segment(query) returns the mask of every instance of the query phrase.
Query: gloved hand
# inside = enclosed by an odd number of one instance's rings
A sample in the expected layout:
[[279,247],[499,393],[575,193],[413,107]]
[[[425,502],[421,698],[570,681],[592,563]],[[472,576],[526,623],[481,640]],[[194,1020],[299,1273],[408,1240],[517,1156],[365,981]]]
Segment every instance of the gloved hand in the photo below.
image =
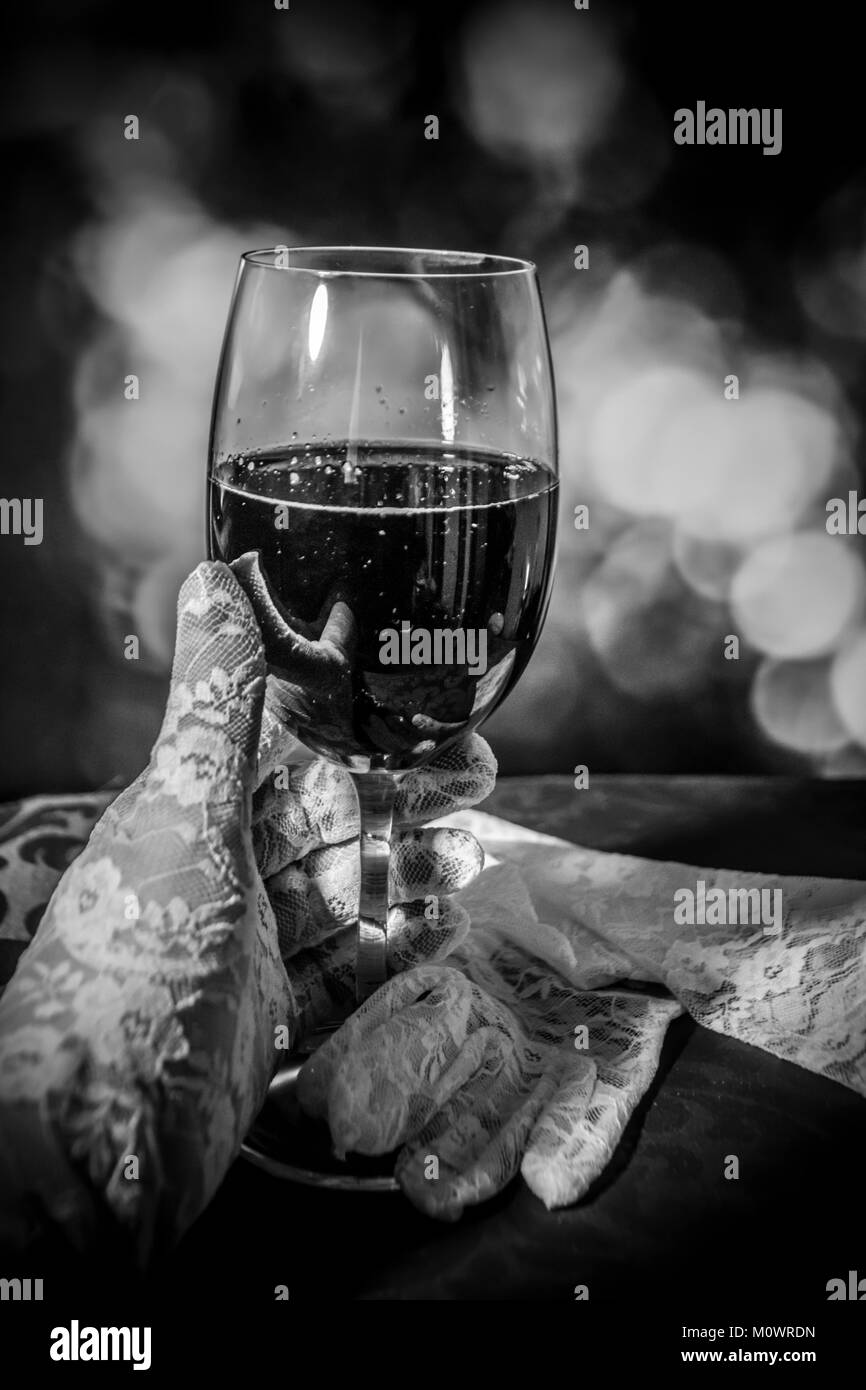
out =
[[[454,1219],[466,1205],[495,1195],[518,1171],[549,1208],[576,1201],[602,1172],[654,1075],[668,1022],[685,1011],[705,1026],[832,1078],[866,1095],[866,1037],[862,964],[866,947],[866,893],[861,883],[780,877],[649,861],[572,846],[476,814],[454,818],[477,827],[497,862],[461,896],[472,917],[472,930],[444,967],[423,967],[388,983],[307,1062],[299,1080],[304,1108],[327,1119],[337,1148],[377,1154],[401,1147],[396,1172],[409,1199],[432,1215]],[[701,883],[739,915],[750,901],[761,906],[763,918],[689,923],[674,914],[682,891]]]
[[[274,1038],[288,1023],[292,1038],[335,1006],[350,1006],[358,880],[358,813],[347,772],[310,759],[269,712],[261,634],[248,598],[227,566],[207,563],[196,570],[181,590],[176,653],[165,719],[146,771],[105,811],[85,849],[64,875],[0,1002],[0,1244],[17,1248],[46,1229],[87,1250],[122,1233],[142,1263],[176,1239],[212,1197],[261,1103],[279,1057]],[[483,852],[466,831],[398,830],[392,862],[391,957],[393,969],[444,954],[466,928],[466,914],[442,901],[438,921],[426,919],[424,899],[453,892],[479,871]],[[395,820],[399,829],[486,796],[496,770],[487,745],[474,735],[402,781]]]
[[423,965],[388,982],[330,1037],[302,1068],[298,1090],[305,1111],[328,1122],[336,1152],[385,1153],[400,1148],[394,1173],[408,1198],[431,1217],[455,1221],[466,1207],[496,1195],[520,1171],[531,1189],[550,1207],[574,1202],[605,1167],[632,1111],[654,1075],[668,1022],[682,1012],[676,1001],[617,992],[577,994],[520,947],[504,947],[483,959],[468,945],[455,954],[456,966]]

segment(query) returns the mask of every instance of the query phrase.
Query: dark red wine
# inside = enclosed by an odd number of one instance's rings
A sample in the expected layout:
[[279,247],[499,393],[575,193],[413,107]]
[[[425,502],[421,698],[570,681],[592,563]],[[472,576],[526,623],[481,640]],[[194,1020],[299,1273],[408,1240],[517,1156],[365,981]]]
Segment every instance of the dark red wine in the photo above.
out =
[[232,563],[254,600],[263,627],[270,670],[279,678],[287,718],[306,746],[357,771],[406,769],[422,763],[434,750],[483,719],[508,693],[527,663],[545,616],[553,559],[558,483],[550,471],[535,462],[451,446],[308,446],[218,460],[211,478],[211,556]]

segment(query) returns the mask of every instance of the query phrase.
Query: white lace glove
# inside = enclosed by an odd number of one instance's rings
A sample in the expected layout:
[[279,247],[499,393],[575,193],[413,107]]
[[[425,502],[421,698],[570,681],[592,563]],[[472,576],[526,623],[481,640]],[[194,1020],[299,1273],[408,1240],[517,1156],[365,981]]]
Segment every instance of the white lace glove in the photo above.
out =
[[[292,1036],[351,997],[358,884],[358,814],[347,772],[310,759],[268,714],[262,637],[246,595],[227,566],[206,563],[198,568],[181,590],[176,654],[165,720],[146,771],[105,811],[84,850],[64,875],[0,1002],[0,1245],[13,1249],[48,1231],[86,1249],[123,1235],[143,1263],[182,1232],[211,1198],[259,1107],[277,1061],[276,1034],[288,1023]],[[447,895],[470,881],[483,862],[479,845],[467,831],[398,830],[391,879],[392,968],[443,955],[467,928],[466,912],[449,905]],[[496,768],[485,742],[473,735],[402,782],[396,824],[408,828],[488,794]],[[428,921],[422,908],[427,895],[442,895],[438,920]]]
[[[577,848],[473,812],[450,819],[477,832],[494,858],[511,861],[490,868],[461,896],[472,917],[472,931],[444,967],[423,967],[388,983],[305,1065],[300,1084],[305,1108],[329,1121],[336,1148],[379,1154],[401,1146],[397,1175],[410,1200],[430,1214],[454,1220],[466,1205],[493,1196],[520,1170],[531,1189],[551,1208],[578,1200],[602,1171],[655,1072],[667,1024],[686,1008],[698,1022],[842,1082],[866,1095],[866,885],[842,882],[783,878],[653,862]],[[687,926],[674,921],[675,892],[702,881],[710,888],[782,890],[781,930],[749,925]],[[667,986],[674,998],[611,985],[624,981]]]

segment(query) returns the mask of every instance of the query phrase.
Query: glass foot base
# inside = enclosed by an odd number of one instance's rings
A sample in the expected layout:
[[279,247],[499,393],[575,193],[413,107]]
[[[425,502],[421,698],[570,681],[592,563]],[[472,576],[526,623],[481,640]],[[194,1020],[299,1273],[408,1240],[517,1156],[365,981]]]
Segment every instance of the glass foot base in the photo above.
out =
[[393,1172],[396,1154],[371,1157],[349,1153],[343,1161],[333,1154],[329,1130],[324,1121],[312,1119],[301,1110],[297,1096],[297,1079],[301,1068],[318,1042],[323,1042],[328,1030],[320,1030],[323,1035],[304,1042],[303,1049],[291,1054],[271,1082],[265,1102],[241,1148],[241,1154],[248,1161],[274,1176],[306,1185],[349,1191],[392,1192],[400,1190]]

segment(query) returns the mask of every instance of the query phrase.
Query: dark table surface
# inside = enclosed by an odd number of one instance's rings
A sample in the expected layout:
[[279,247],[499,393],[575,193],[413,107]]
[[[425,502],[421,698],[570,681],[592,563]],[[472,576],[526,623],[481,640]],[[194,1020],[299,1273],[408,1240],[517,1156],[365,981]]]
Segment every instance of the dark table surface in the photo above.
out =
[[[249,1295],[273,1299],[276,1284],[287,1285],[291,1299],[573,1300],[577,1284],[587,1284],[594,1304],[629,1299],[663,1301],[673,1309],[698,1289],[707,1298],[740,1298],[739,1308],[825,1304],[827,1281],[857,1267],[866,1275],[862,1182],[866,1167],[866,1102],[844,1087],[681,1019],[670,1027],[658,1074],[607,1169],[584,1199],[570,1209],[548,1212],[518,1178],[503,1195],[446,1226],[418,1214],[400,1194],[342,1194],[294,1186],[238,1160],[211,1206],[182,1243],[168,1276],[181,1291],[229,1264]],[[569,840],[605,849],[710,866],[854,878],[866,877],[866,783],[777,779],[598,776],[587,791],[575,791],[570,778],[521,778],[502,781],[482,809]],[[724,1179],[726,1156],[739,1157],[740,1180]]]

